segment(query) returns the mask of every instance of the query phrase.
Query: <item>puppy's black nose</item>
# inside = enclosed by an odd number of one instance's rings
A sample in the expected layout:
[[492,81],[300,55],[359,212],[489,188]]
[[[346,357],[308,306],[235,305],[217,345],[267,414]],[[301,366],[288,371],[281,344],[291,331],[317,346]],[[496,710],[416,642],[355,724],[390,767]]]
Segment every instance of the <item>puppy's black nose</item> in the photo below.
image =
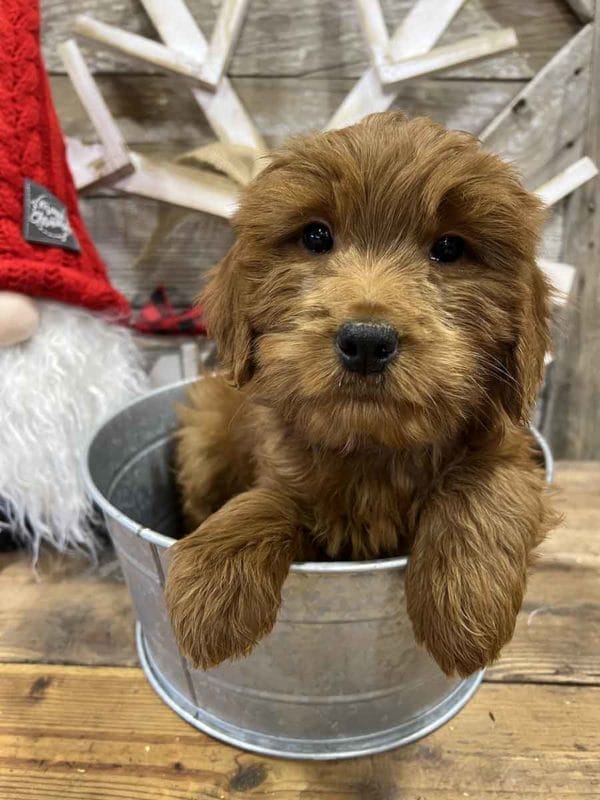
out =
[[343,366],[350,371],[360,373],[365,375],[382,372],[395,355],[398,349],[398,334],[390,325],[365,322],[348,322],[341,326],[336,336],[336,347]]

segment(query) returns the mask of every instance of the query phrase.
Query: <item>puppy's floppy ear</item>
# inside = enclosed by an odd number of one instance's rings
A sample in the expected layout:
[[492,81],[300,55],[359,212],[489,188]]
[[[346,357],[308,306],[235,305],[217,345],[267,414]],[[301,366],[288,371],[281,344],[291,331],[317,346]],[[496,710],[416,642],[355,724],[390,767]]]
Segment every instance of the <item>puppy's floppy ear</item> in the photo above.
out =
[[519,312],[516,333],[516,340],[507,359],[507,369],[512,379],[503,386],[503,406],[510,417],[516,421],[528,422],[534,404],[543,378],[545,353],[549,350],[551,343],[549,331],[550,301],[550,288],[543,274],[535,262],[530,265],[530,281]]
[[236,242],[222,261],[212,270],[209,281],[200,298],[209,335],[215,339],[220,359],[236,385],[241,386],[249,380],[253,372],[252,353],[252,332],[247,313],[247,287],[243,271],[240,267],[239,251],[240,245]]

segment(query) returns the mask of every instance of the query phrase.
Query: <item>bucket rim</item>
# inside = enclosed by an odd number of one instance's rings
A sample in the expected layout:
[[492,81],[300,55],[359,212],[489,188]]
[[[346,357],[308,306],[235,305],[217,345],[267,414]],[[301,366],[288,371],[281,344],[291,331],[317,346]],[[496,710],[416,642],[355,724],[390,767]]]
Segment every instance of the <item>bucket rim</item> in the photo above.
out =
[[[176,389],[192,384],[202,376],[189,379],[184,379],[164,386],[158,387],[128,402],[96,428],[89,442],[83,464],[83,477],[86,490],[92,500],[100,509],[105,517],[111,518],[135,536],[141,538],[151,544],[163,549],[169,548],[178,540],[135,522],[109,501],[96,485],[90,465],[90,454],[96,441],[115,418],[144,401],[162,394],[169,394]],[[290,567],[290,572],[314,574],[345,574],[379,572],[395,570],[405,570],[409,560],[409,556],[395,557],[352,562],[348,561],[336,561],[326,562],[308,561],[294,562]],[[552,483],[554,476],[554,460],[549,444],[537,428],[531,424],[529,428],[541,451],[544,459],[545,480],[548,485]]]

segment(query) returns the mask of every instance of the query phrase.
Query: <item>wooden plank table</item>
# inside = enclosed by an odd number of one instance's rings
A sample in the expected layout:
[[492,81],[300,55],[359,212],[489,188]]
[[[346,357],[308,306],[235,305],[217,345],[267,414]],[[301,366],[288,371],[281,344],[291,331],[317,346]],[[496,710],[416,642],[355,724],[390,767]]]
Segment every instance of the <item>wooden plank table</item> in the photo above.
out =
[[248,754],[212,740],[183,722],[153,694],[138,666],[133,641],[133,617],[125,585],[110,553],[96,570],[77,560],[46,556],[35,576],[22,552],[0,555],[0,799],[5,800],[182,800],[268,798],[279,800],[488,800],[556,800],[600,797],[600,463],[562,463],[557,470],[557,503],[565,513],[565,525],[546,542],[519,618],[515,637],[468,706],[448,724],[422,741],[387,754],[346,762],[293,762]]

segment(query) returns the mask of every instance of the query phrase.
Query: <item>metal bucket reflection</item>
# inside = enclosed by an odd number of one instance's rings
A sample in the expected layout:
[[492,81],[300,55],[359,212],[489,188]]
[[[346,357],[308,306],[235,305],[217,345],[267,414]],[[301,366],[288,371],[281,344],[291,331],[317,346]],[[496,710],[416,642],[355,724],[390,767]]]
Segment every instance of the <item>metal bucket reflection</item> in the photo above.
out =
[[163,589],[173,537],[181,530],[171,467],[172,437],[177,424],[173,405],[184,398],[187,382],[159,390],[135,402],[107,422],[95,436],[88,453],[88,487],[103,513],[129,587],[138,620],[137,637],[139,657],[148,680],[165,702],[192,725],[226,742],[253,751],[292,758],[322,759],[352,757],[379,752],[411,742],[442,725],[468,701],[481,680],[481,673],[464,680],[446,678],[423,649],[416,647],[404,604],[404,557],[371,562],[295,563],[285,584],[283,605],[274,631],[244,660],[225,664],[207,672],[191,669],[177,649],[164,603]]

